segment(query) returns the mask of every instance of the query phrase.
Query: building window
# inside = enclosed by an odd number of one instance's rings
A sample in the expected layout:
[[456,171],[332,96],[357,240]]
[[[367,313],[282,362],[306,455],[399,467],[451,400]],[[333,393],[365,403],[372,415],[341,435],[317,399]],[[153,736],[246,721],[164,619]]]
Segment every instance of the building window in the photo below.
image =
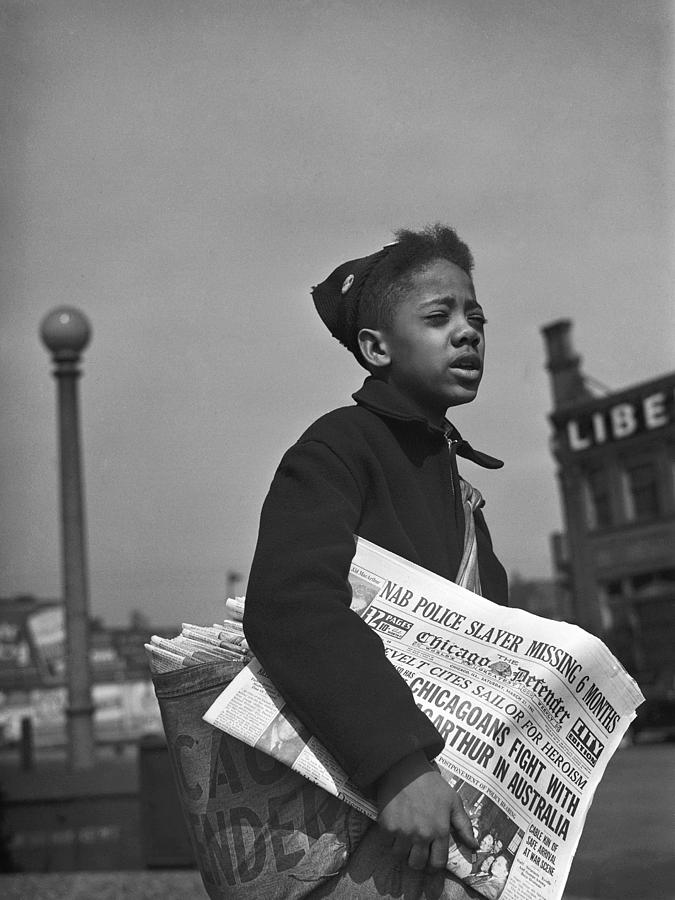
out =
[[[668,598],[672,601],[675,600],[675,568],[670,568],[636,575],[630,581],[633,595],[641,599],[659,597]],[[673,611],[675,615],[675,605]]]
[[608,470],[601,468],[588,468],[585,473],[584,481],[586,500],[586,512],[587,524],[590,530],[608,527],[612,524],[609,477]]
[[626,463],[624,467],[624,497],[626,516],[629,521],[642,521],[657,518],[661,512],[659,498],[658,472],[656,462],[650,460],[630,463]]

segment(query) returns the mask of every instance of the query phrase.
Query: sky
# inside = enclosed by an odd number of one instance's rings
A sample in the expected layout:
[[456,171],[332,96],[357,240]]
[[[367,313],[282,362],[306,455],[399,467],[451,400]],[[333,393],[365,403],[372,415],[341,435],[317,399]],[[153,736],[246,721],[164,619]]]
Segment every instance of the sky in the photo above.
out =
[[241,574],[236,593],[243,593],[255,543],[260,506],[282,453],[318,415],[350,402],[365,373],[325,329],[314,310],[308,290],[341,262],[379,249],[397,229],[439,221],[452,225],[474,250],[476,291],[488,317],[486,374],[476,403],[453,411],[453,421],[473,445],[506,461],[498,473],[465,464],[463,474],[483,492],[495,547],[508,571],[526,577],[550,577],[549,534],[563,527],[547,418],[551,404],[541,327],[568,317],[585,372],[614,390],[672,371],[675,343],[673,191],[673,4],[654,0],[371,0],[192,0],[0,0],[0,592],[57,598],[61,592],[55,390],[48,353],[37,336],[41,319],[55,306],[74,305],[90,318],[94,337],[84,353],[80,388],[91,612],[111,624],[122,624],[137,609],[157,623],[221,619],[229,571]]

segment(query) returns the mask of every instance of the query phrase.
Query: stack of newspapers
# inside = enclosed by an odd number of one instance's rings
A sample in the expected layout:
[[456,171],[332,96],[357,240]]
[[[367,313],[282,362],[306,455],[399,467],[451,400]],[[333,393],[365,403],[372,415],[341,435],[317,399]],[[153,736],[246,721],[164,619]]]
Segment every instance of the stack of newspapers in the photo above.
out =
[[231,598],[226,601],[226,610],[231,617],[211,626],[196,625],[183,622],[180,634],[172,638],[166,638],[155,635],[144,645],[152,674],[161,674],[207,662],[230,662],[234,674],[246,666],[252,658],[244,635],[241,621],[243,614],[243,598]]

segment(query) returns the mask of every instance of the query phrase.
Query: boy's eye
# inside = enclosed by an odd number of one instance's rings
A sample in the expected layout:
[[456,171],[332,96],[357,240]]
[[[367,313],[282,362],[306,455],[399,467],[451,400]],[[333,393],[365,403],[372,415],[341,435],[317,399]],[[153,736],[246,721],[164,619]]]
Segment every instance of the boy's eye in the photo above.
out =
[[[446,309],[432,312],[425,316],[426,321],[433,326],[440,326],[446,323],[450,318],[450,313]],[[485,315],[481,312],[476,311],[468,313],[466,318],[475,328],[482,328],[487,322]]]

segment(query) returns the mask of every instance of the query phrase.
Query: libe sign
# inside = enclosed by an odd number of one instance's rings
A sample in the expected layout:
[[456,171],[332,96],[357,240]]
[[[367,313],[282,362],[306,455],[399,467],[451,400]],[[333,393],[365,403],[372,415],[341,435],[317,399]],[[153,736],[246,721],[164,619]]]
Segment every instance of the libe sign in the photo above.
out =
[[622,440],[643,433],[662,428],[675,422],[675,384],[656,391],[653,385],[641,396],[621,400],[598,410],[578,415],[567,420],[564,427],[568,447],[572,451],[581,451],[608,443]]

